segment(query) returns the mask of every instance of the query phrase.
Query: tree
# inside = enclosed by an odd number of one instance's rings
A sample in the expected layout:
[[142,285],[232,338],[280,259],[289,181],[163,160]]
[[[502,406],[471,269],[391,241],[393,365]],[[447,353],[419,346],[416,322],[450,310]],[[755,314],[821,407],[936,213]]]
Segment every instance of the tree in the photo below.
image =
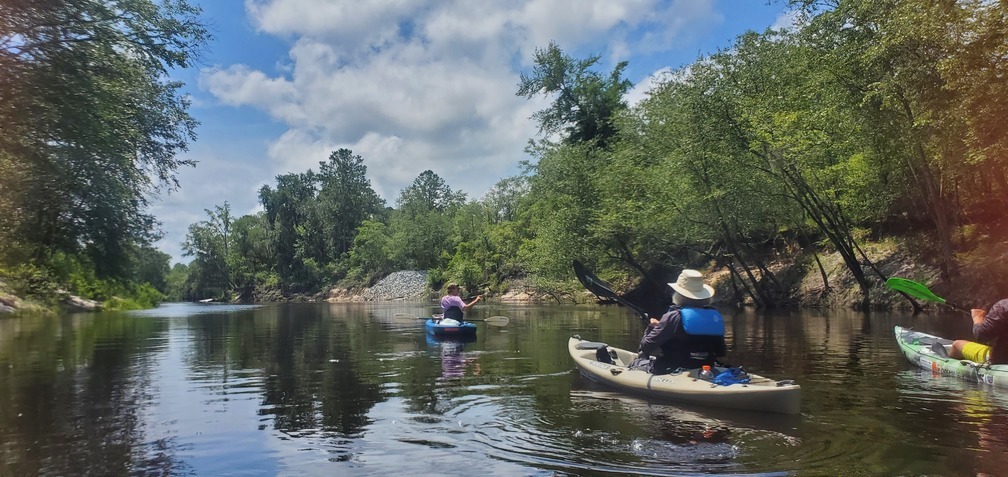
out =
[[294,282],[296,277],[301,274],[302,263],[298,255],[298,248],[304,249],[302,244],[304,227],[314,205],[316,191],[314,173],[310,170],[303,174],[286,174],[277,176],[276,191],[268,186],[263,186],[259,193],[260,201],[265,209],[266,219],[272,231],[270,235],[273,240],[273,249],[276,253],[276,270],[284,287]]
[[397,200],[397,209],[410,216],[423,214],[429,212],[447,212],[450,208],[459,206],[465,203],[466,197],[464,193],[452,190],[443,179],[431,170],[425,170],[417,177],[411,185],[402,190]]
[[259,285],[278,282],[278,280],[273,270],[275,263],[274,242],[263,211],[253,215],[242,216],[234,221],[231,228],[232,241],[231,254],[233,259],[230,267],[231,273],[231,280],[242,299],[253,299],[255,291]]
[[231,214],[229,203],[225,201],[224,205],[215,207],[213,211],[205,209],[209,219],[190,225],[186,238],[182,246],[185,256],[194,256],[199,266],[198,270],[201,274],[199,281],[202,286],[197,290],[211,295],[222,296],[235,288],[231,271],[237,259],[231,255],[233,237],[231,232],[234,219]]
[[134,252],[134,272],[133,281],[140,284],[149,283],[162,293],[167,293],[167,285],[166,278],[170,270],[170,262],[171,256],[161,251],[149,246],[142,246]]
[[[991,216],[990,210],[1003,210],[1008,183],[1004,151],[1008,148],[1008,128],[1004,127],[1008,79],[1004,74],[1007,43],[1004,33],[1008,12],[1005,2],[925,0],[888,0],[872,2],[842,0],[816,16],[806,29],[808,43],[834,59],[841,77],[860,97],[861,120],[873,131],[876,148],[892,165],[906,198],[899,211],[910,217],[924,217],[933,224],[943,276],[956,275],[953,232],[956,225],[967,221],[970,213]],[[794,2],[809,10],[815,9],[813,1]]]
[[188,285],[190,274],[190,268],[187,264],[176,263],[171,269],[165,277],[166,285],[165,295],[167,300],[172,301],[176,301],[191,300],[196,298],[191,292]]
[[324,235],[328,242],[328,261],[337,260],[351,248],[358,228],[364,220],[377,218],[384,210],[384,202],[373,189],[366,175],[367,169],[361,156],[352,154],[349,149],[340,149],[330,154],[328,162],[320,162],[320,170],[317,178],[319,182],[318,206],[322,220]]
[[177,188],[175,173],[179,167],[195,165],[191,160],[176,157],[194,139],[196,122],[188,113],[189,101],[181,91],[182,83],[166,80],[169,69],[190,67],[210,35],[198,20],[200,10],[181,0],[117,0],[101,2],[86,0],[55,0],[40,2],[5,2],[0,27],[0,120],[0,171],[6,174],[0,190],[0,214],[4,219],[0,234],[8,260],[44,259],[57,251],[86,254],[102,277],[122,277],[128,274],[128,254],[132,245],[149,243],[157,238],[156,222],[145,210],[152,192]]
[[387,226],[380,222],[366,219],[359,227],[354,239],[354,244],[350,251],[348,260],[350,269],[348,275],[352,278],[362,280],[369,285],[379,278],[393,271],[391,257],[392,253],[390,249],[391,239]]
[[513,221],[517,219],[521,204],[527,197],[529,189],[529,177],[523,175],[502,179],[497,182],[484,196],[481,201],[488,210],[491,221],[498,222]]
[[531,100],[536,94],[557,95],[550,107],[533,115],[540,128],[540,134],[549,135],[561,133],[563,142],[573,144],[590,142],[604,149],[617,132],[612,119],[627,106],[623,98],[632,85],[631,81],[620,78],[628,63],[620,61],[607,78],[589,69],[601,58],[597,55],[581,60],[576,60],[562,52],[555,42],[551,42],[545,49],[536,49],[534,56],[534,68],[530,74],[521,73],[517,94]]

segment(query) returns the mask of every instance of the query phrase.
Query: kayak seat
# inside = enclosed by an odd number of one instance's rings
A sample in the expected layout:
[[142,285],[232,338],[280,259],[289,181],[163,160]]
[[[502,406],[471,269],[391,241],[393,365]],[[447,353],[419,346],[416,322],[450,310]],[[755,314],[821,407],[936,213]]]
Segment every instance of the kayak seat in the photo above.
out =
[[452,306],[444,311],[443,318],[447,318],[454,319],[458,321],[463,321],[463,312],[461,308],[457,306]]
[[944,345],[940,342],[936,342],[932,344],[931,349],[935,354],[941,357],[946,358],[948,357],[948,352]]
[[596,358],[598,362],[609,364],[614,364],[612,357],[606,347],[600,347],[596,349]]

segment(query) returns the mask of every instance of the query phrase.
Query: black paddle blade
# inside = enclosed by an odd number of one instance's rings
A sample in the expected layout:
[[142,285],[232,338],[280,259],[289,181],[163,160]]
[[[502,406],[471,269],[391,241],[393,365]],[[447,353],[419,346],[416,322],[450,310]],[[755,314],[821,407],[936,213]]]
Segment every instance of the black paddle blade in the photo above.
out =
[[595,276],[585,268],[583,264],[577,260],[573,260],[573,266],[576,275],[579,280],[586,289],[599,296],[605,296],[611,298],[617,298],[616,294],[612,289],[611,285]]
[[591,292],[598,296],[602,296],[611,298],[623,305],[635,311],[646,325],[649,321],[647,315],[641,308],[634,304],[629,302],[621,297],[613,290],[611,285],[595,276],[585,268],[583,264],[575,259],[572,264],[576,275],[580,282]]

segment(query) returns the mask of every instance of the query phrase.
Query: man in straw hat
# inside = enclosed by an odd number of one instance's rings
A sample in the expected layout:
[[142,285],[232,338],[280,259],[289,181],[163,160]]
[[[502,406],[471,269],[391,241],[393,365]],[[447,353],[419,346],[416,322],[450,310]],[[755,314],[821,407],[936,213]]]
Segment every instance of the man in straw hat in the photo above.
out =
[[652,318],[641,341],[639,359],[649,359],[654,356],[652,372],[656,374],[666,374],[678,368],[697,368],[705,364],[714,365],[718,357],[724,356],[726,351],[724,321],[718,311],[710,307],[711,300],[714,294],[714,289],[704,282],[702,273],[696,270],[686,269],[681,272],[676,282],[668,284],[674,292],[670,308],[660,319]]

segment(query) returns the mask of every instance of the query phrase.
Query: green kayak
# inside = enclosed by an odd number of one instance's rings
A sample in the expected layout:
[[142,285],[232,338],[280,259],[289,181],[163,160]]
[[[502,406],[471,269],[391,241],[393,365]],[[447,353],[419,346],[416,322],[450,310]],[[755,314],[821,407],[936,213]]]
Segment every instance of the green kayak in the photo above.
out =
[[951,348],[952,340],[901,327],[896,325],[894,329],[896,339],[901,350],[910,362],[924,369],[930,370],[935,374],[952,376],[967,380],[976,381],[1002,387],[1008,387],[1008,364],[993,365],[948,357],[948,353]]

